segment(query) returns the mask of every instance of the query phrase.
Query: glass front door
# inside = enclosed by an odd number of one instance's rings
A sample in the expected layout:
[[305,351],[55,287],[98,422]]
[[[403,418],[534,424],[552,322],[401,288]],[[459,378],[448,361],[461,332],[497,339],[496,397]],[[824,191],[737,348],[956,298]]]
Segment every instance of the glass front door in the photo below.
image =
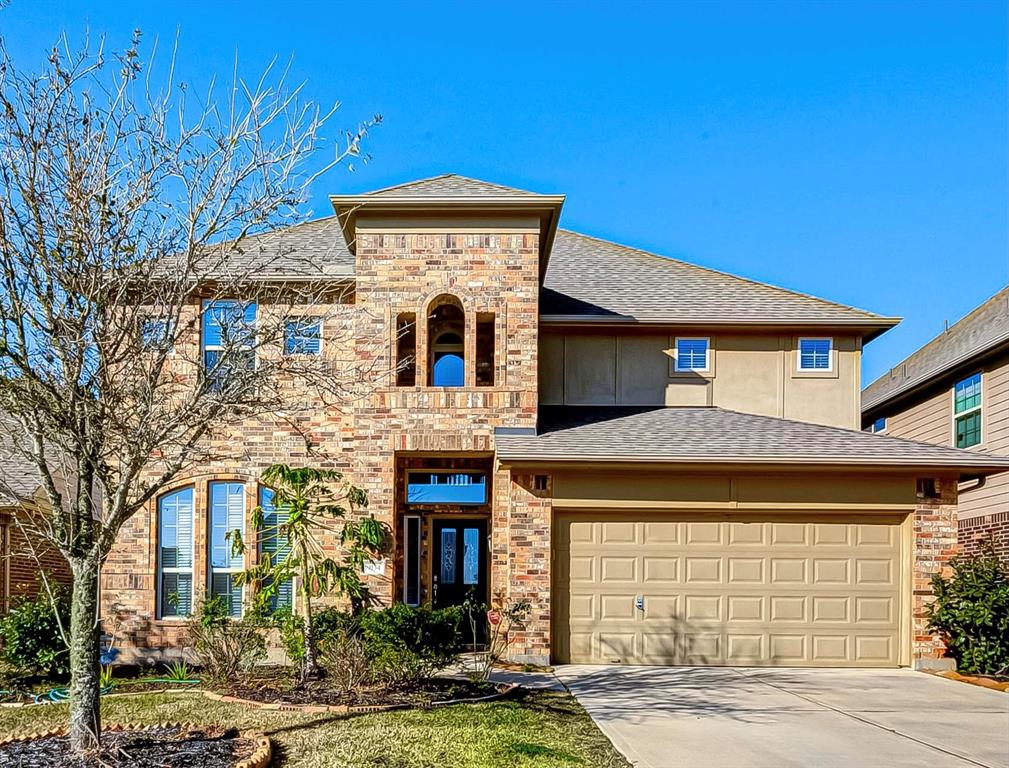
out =
[[[485,520],[460,520],[443,519],[434,521],[434,549],[432,583],[433,589],[433,604],[436,608],[462,604],[471,594],[475,602],[487,603],[487,524]],[[481,615],[479,622],[479,634],[482,639],[484,619]]]

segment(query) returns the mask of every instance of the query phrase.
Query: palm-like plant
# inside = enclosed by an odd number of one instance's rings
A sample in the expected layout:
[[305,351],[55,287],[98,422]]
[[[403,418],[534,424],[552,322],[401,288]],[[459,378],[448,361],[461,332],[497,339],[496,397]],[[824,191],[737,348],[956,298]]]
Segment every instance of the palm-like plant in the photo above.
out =
[[[253,523],[259,543],[273,539],[287,543],[276,556],[263,551],[257,565],[238,575],[237,582],[255,581],[260,584],[258,599],[267,602],[275,596],[280,586],[294,578],[301,598],[300,606],[303,617],[305,649],[301,672],[303,678],[318,676],[313,626],[312,599],[332,592],[346,596],[357,613],[368,603],[367,589],[360,579],[365,560],[377,558],[384,549],[387,539],[387,527],[370,515],[354,519],[345,519],[368,506],[366,491],[353,485],[338,471],[307,467],[291,467],[285,464],[275,464],[265,470],[261,477],[262,483],[273,490],[273,509],[286,513],[267,526],[263,506],[253,509]],[[334,559],[323,546],[322,535],[337,532],[345,554],[341,562]],[[238,555],[246,549],[238,530],[230,533],[233,551]]]

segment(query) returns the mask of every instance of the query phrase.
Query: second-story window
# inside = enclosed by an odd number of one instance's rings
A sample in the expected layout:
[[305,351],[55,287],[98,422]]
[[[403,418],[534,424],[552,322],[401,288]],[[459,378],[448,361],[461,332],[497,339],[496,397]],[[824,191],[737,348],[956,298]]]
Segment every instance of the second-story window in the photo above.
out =
[[321,355],[322,337],[322,323],[320,318],[314,317],[307,317],[285,322],[284,335],[284,355],[302,355],[317,356]]
[[395,347],[396,351],[396,385],[411,387],[416,385],[416,360],[417,348],[416,317],[415,313],[400,313],[397,318]]
[[242,613],[242,586],[235,584],[234,575],[244,570],[244,556],[234,552],[232,537],[237,530],[244,540],[245,500],[245,489],[243,483],[229,482],[214,482],[210,484],[209,559],[209,576],[210,596],[222,598],[230,616],[239,618]]
[[887,425],[887,419],[884,417],[879,417],[872,422],[865,430],[865,431],[873,433],[882,433],[886,431]]
[[476,355],[475,376],[476,386],[494,386],[495,380],[495,313],[478,313],[476,327]]
[[832,371],[832,338],[799,338],[799,343],[797,367],[799,371]]
[[706,372],[710,370],[709,359],[709,338],[677,338],[675,348],[675,371],[680,372]]
[[144,349],[152,352],[171,351],[173,346],[171,333],[172,325],[167,319],[153,318],[147,318],[142,321],[141,328],[141,338]]
[[215,389],[223,389],[231,375],[245,369],[252,369],[255,365],[255,330],[257,307],[256,302],[243,302],[235,300],[204,301],[202,324],[202,346],[204,369]]
[[954,430],[955,445],[959,448],[967,448],[980,444],[982,440],[982,376],[980,372],[955,383],[953,392]]

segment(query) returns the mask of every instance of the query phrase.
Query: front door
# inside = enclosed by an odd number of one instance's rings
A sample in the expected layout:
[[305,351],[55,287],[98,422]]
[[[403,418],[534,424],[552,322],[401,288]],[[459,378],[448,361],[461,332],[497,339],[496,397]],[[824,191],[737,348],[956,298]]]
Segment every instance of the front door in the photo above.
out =
[[[434,521],[433,594],[433,605],[437,608],[462,604],[471,594],[475,603],[487,603],[487,520],[474,519],[464,520],[438,519]],[[483,618],[481,615],[478,625],[479,638],[483,637]]]

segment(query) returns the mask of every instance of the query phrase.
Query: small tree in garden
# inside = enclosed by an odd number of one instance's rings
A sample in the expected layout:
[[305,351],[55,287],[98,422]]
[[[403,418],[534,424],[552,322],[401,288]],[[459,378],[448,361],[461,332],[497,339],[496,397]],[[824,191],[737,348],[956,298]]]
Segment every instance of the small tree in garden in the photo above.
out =
[[[367,590],[360,577],[365,561],[379,557],[387,541],[386,527],[372,516],[347,519],[368,506],[366,491],[352,485],[339,471],[277,464],[266,468],[260,480],[273,491],[273,519],[270,523],[261,505],[252,512],[258,545],[271,540],[280,542],[275,557],[264,551],[258,565],[237,576],[239,583],[252,580],[260,582],[259,600],[268,601],[276,595],[281,585],[295,579],[304,623],[304,652],[301,671],[303,678],[318,676],[319,671],[313,621],[313,599],[333,592],[349,599],[355,613],[360,612],[368,600]],[[343,559],[338,561],[329,554],[322,539],[328,534],[337,536],[344,549]],[[236,530],[229,533],[234,553],[243,553],[245,548],[240,532]]]
[[[473,643],[472,648],[473,652],[471,674],[475,679],[488,681],[495,662],[505,657],[511,641],[510,631],[513,627],[522,625],[528,618],[531,611],[531,603],[526,600],[509,601],[503,591],[495,594],[490,607],[481,602],[471,592],[461,606],[467,616]],[[480,625],[485,621],[487,625],[487,638],[486,649],[482,654],[477,652]]]
[[939,632],[961,671],[1004,676],[1009,672],[1009,566],[995,555],[990,546],[987,551],[976,557],[957,557],[949,562],[953,573],[948,579],[937,573],[932,578],[932,588],[936,599],[926,607],[930,630]]

